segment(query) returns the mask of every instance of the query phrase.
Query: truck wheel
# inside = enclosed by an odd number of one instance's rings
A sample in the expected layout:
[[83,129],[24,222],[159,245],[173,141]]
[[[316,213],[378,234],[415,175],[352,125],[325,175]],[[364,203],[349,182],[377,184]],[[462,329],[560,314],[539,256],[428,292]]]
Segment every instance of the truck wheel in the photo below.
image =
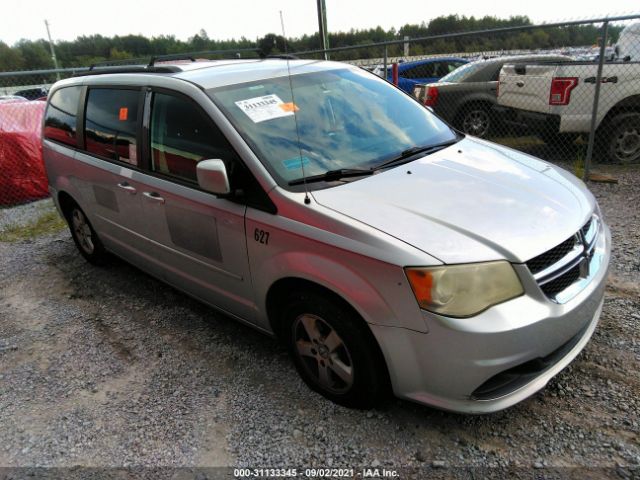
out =
[[386,397],[385,379],[386,368],[380,359],[379,351],[371,333],[362,319],[347,306],[320,292],[310,291],[300,291],[291,294],[282,312],[283,334],[284,340],[298,372],[309,387],[334,402],[350,408],[370,408],[378,404]]
[[602,137],[600,142],[603,152],[608,160],[613,163],[628,164],[635,163],[640,160],[640,113],[631,112],[616,115],[603,129],[598,135]]
[[77,204],[73,203],[68,206],[64,213],[74,242],[79,251],[86,260],[93,264],[100,265],[104,264],[107,257],[107,253],[85,214]]
[[464,133],[480,138],[486,138],[489,134],[493,126],[491,114],[487,107],[482,105],[471,105],[469,106],[463,107],[464,111],[460,116],[459,127]]

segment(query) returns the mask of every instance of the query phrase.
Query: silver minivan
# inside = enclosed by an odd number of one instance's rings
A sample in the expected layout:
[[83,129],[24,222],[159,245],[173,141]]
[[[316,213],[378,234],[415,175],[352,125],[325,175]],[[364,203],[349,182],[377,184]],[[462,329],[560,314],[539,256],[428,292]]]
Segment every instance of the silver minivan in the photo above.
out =
[[180,290],[265,333],[278,337],[289,351],[300,375],[311,388],[341,405],[370,408],[392,391],[398,397],[456,412],[487,413],[508,407],[535,393],[577,356],[591,337],[600,316],[610,254],[610,234],[595,199],[582,182],[564,170],[520,152],[456,132],[411,97],[369,72],[342,63],[280,59],[178,63],[99,69],[56,83],[50,93],[44,122],[43,151],[52,197],[68,224],[79,251],[90,263],[102,263],[109,251]]

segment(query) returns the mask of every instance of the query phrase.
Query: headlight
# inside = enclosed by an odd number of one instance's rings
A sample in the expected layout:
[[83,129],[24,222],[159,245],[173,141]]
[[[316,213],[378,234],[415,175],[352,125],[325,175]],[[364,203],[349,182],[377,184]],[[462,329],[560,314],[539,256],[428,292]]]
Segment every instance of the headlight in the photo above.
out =
[[443,315],[455,317],[468,317],[481,312],[492,306],[523,294],[524,290],[520,281],[511,264],[505,261],[495,261],[483,263],[432,267],[406,267],[405,271],[419,305],[423,309]]

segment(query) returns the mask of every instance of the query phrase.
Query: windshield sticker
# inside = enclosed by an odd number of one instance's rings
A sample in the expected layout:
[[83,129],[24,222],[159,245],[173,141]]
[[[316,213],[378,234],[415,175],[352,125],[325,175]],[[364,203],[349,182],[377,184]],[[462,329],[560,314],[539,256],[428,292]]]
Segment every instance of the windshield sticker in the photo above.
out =
[[300,169],[303,165],[306,166],[310,164],[310,159],[305,156],[300,157],[296,157],[281,161],[283,165],[287,170],[295,170]]
[[293,115],[299,108],[292,102],[285,103],[276,94],[272,94],[234,102],[254,123],[258,123],[269,120]]

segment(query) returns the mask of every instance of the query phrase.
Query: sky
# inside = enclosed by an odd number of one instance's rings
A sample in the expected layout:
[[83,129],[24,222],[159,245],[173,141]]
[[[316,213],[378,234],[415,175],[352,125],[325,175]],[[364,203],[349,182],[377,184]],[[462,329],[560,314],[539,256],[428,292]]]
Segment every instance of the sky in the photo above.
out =
[[[283,12],[286,36],[293,37],[315,33],[318,27],[316,0],[157,0],[150,2],[139,0],[111,0],[99,3],[82,0],[29,0],[27,13],[13,0],[3,0],[3,12],[0,18],[0,40],[10,45],[22,38],[31,39],[46,38],[45,19],[49,21],[53,40],[72,40],[81,35],[100,34],[106,36],[134,34],[141,34],[149,37],[172,34],[184,41],[204,28],[210,38],[219,40],[244,37],[253,40],[267,33],[281,33],[279,10]],[[617,0],[608,6],[594,0],[576,1],[536,0],[527,2],[515,0],[450,0],[444,1],[410,0],[393,1],[377,0],[326,0],[328,31],[339,31],[378,27],[397,29],[407,23],[416,24],[443,15],[455,14],[479,17],[493,15],[503,18],[515,15],[527,15],[536,23],[640,13],[639,0]]]

